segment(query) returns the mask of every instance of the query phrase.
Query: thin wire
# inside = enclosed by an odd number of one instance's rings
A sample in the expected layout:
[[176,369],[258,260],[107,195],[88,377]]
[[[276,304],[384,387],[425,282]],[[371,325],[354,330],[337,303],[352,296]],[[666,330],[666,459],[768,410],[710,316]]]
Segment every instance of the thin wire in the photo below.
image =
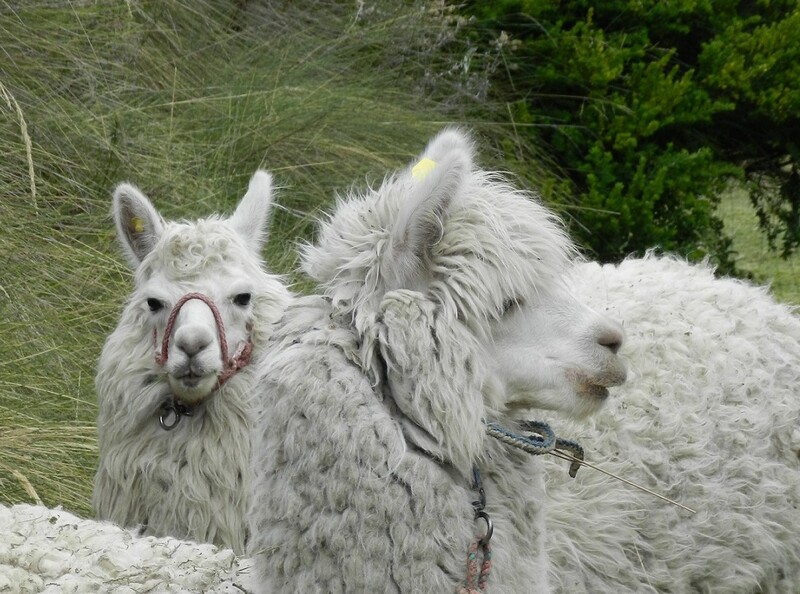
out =
[[610,477],[618,480],[626,484],[658,498],[683,509],[693,514],[698,512],[682,504],[624,478],[607,471],[595,465],[579,459],[569,453],[558,450],[547,452],[561,459],[584,465]]

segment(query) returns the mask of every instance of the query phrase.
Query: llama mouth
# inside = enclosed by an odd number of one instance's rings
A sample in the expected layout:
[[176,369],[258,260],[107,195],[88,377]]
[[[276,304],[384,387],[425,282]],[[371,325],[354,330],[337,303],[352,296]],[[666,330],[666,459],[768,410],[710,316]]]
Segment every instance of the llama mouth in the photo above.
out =
[[199,374],[192,372],[188,372],[181,375],[168,375],[168,382],[172,390],[174,397],[188,404],[193,404],[198,403],[208,397],[215,389],[217,382],[217,376],[215,373]]
[[604,377],[598,374],[593,374],[583,371],[576,371],[569,375],[576,392],[580,396],[589,399],[599,401],[604,401],[610,396],[609,387],[620,384],[613,379]]
[[604,400],[608,398],[610,393],[608,388],[602,385],[596,384],[584,384],[579,391],[579,395],[598,400]]
[[202,376],[192,374],[188,374],[179,378],[179,379],[184,386],[191,388],[197,387],[197,386],[202,378]]
[[187,388],[196,388],[200,383],[203,380],[207,377],[207,374],[198,374],[190,371],[182,375],[174,375],[173,378],[183,386]]
[[577,394],[582,397],[601,402],[609,398],[610,392],[609,388],[615,387],[624,384],[627,378],[627,370],[623,363],[614,362],[615,364],[609,366],[600,373],[595,373],[584,371],[575,371],[572,375],[572,379],[575,383]]

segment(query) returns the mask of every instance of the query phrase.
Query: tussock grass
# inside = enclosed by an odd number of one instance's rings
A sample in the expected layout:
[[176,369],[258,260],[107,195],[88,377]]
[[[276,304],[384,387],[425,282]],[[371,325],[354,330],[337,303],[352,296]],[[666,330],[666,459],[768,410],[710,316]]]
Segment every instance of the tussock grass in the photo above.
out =
[[271,268],[294,279],[301,291],[309,286],[294,273],[296,241],[311,238],[316,215],[331,204],[335,191],[376,179],[408,161],[431,135],[450,122],[467,122],[499,147],[510,141],[527,157],[530,150],[492,118],[494,107],[485,103],[485,70],[496,65],[491,56],[474,56],[457,18],[443,3],[347,2],[245,2],[230,0],[167,1],[65,0],[36,2],[6,0],[0,3],[0,253],[0,503],[38,500],[88,516],[91,481],[96,463],[94,371],[104,338],[114,327],[132,277],[117,250],[109,214],[111,189],[124,179],[140,185],[166,217],[187,218],[233,208],[257,166],[272,170],[281,189],[266,258]]
[[[81,460],[96,458],[97,452],[94,426],[63,422],[42,422],[28,415],[21,419],[17,416],[16,426],[5,425],[0,430],[0,450],[4,454],[0,463],[0,486],[5,498],[14,501],[27,501],[39,503],[49,499],[61,502],[81,501],[86,497],[85,470]],[[0,411],[0,417],[5,421],[11,420],[6,409]]]

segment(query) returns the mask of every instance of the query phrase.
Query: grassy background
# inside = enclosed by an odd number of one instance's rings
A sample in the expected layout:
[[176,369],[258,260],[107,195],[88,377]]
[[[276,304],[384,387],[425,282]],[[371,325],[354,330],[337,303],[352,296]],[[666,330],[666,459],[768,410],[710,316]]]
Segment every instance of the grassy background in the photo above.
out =
[[[377,179],[412,158],[431,135],[449,123],[466,123],[481,136],[483,165],[504,168],[500,155],[513,153],[520,181],[548,189],[558,187],[532,146],[525,145],[504,122],[504,109],[485,100],[487,70],[501,66],[496,55],[477,55],[458,18],[441,3],[383,0],[364,3],[321,1],[302,11],[292,2],[249,3],[243,0],[150,1],[72,0],[0,2],[0,287],[0,503],[41,500],[88,516],[92,477],[96,466],[94,368],[105,336],[111,331],[130,287],[131,275],[118,252],[109,214],[111,188],[122,179],[139,184],[167,218],[189,218],[234,208],[255,168],[270,168],[282,189],[265,256],[270,267],[305,285],[293,275],[296,240],[312,236],[314,215],[331,204],[335,191]],[[759,238],[751,232],[737,249],[761,269],[764,254],[745,255]],[[731,207],[731,221],[746,228],[746,217]],[[797,292],[780,292],[798,303]]]
[[[96,467],[94,369],[104,338],[114,326],[132,277],[117,250],[109,214],[111,189],[122,179],[138,184],[167,218],[191,218],[234,208],[255,168],[270,168],[281,188],[265,258],[274,271],[293,274],[296,240],[312,236],[314,215],[331,204],[335,191],[379,177],[410,160],[434,133],[450,122],[470,122],[484,138],[488,162],[501,153],[490,149],[515,140],[502,124],[493,124],[492,107],[482,100],[492,56],[477,57],[463,33],[462,22],[442,3],[376,0],[367,4],[315,1],[313,10],[294,8],[299,3],[220,0],[60,0],[0,2],[0,252],[0,503],[37,500],[88,515],[91,480]],[[529,175],[545,179],[530,159]],[[521,143],[519,156],[529,156]]]
[[759,228],[757,217],[746,193],[740,189],[734,189],[722,196],[719,208],[719,212],[725,224],[727,233],[732,237],[737,268],[748,275],[754,282],[770,285],[775,296],[781,301],[800,305],[800,253],[785,259],[770,249],[766,237]]

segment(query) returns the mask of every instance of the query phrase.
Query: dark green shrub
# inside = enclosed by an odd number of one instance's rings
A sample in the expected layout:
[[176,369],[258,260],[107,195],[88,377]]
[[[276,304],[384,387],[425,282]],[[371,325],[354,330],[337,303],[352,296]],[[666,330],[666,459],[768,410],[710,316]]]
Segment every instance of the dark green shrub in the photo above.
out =
[[746,180],[755,191],[751,195],[773,240],[782,236],[787,253],[800,244],[800,188],[797,171],[798,104],[800,100],[800,14],[794,2],[708,2],[688,0],[675,3],[614,1],[610,2],[511,0],[489,3],[470,2],[464,10],[475,16],[476,35],[482,44],[506,38],[507,69],[495,82],[497,93],[513,106],[509,111],[516,125],[546,143],[552,159],[578,198],[574,232],[591,253],[603,260],[615,260],[656,246],[695,258],[710,255],[724,270],[730,266],[730,243],[715,212],[719,194],[732,179]]

